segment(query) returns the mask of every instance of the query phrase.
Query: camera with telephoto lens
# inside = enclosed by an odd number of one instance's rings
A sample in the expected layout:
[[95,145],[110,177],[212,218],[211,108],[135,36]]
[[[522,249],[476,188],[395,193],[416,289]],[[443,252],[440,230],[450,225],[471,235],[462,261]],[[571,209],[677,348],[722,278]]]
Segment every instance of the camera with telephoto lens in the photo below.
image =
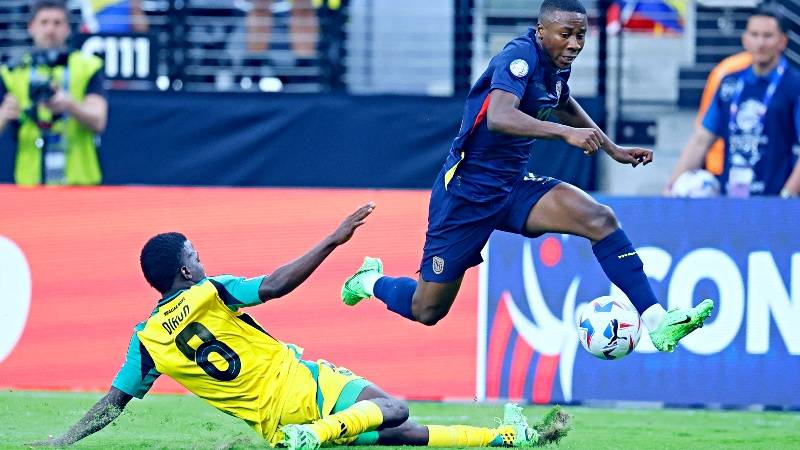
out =
[[[29,97],[34,105],[36,104],[49,101],[55,93],[52,85],[53,81],[52,75],[46,77],[41,75],[38,70],[32,70],[29,86]],[[31,52],[31,66],[36,67],[44,66],[51,69],[60,66],[66,66],[68,62],[68,52],[62,50],[52,49],[42,49]]]
[[52,81],[49,77],[43,78],[38,77],[36,78],[32,77],[30,81],[29,96],[33,104],[43,103],[49,101],[55,93],[55,91],[52,86]]

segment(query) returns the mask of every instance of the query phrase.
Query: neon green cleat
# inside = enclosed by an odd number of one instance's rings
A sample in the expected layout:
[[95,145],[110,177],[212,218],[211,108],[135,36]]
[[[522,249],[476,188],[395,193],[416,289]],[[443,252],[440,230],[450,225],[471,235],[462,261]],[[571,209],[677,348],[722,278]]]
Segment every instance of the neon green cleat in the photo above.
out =
[[304,425],[286,425],[280,428],[284,435],[283,446],[291,450],[315,450],[320,448],[321,443],[317,435],[306,426]]
[[527,417],[523,413],[523,409],[515,404],[511,403],[506,403],[504,407],[504,413],[501,427],[511,427],[513,430],[513,437],[502,434],[504,444],[514,447],[533,447],[538,445],[539,441],[539,433],[532,427],[528,423]]
[[666,352],[673,352],[677,346],[679,341],[693,331],[703,326],[704,322],[710,315],[714,307],[713,301],[707,298],[695,307],[687,310],[674,308],[666,313],[661,323],[653,330],[648,332],[654,345],[659,351]]
[[384,272],[381,260],[377,258],[365,257],[363,262],[356,273],[347,279],[342,287],[341,296],[343,302],[349,306],[353,306],[357,304],[362,300],[369,298],[371,295],[367,293],[364,287],[363,282],[366,275],[371,273],[380,275]]

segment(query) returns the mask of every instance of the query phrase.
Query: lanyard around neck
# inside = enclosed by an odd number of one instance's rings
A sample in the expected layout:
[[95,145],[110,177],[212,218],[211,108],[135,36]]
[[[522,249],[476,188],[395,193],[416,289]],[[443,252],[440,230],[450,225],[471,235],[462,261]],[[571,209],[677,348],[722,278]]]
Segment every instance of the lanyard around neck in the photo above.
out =
[[[766,114],[768,106],[778,87],[785,73],[788,66],[786,58],[782,57],[776,69],[770,74],[770,80],[762,101],[762,108],[758,113],[759,120],[763,128]],[[746,70],[739,75],[735,89],[730,103],[729,130],[731,134],[735,132],[737,128],[736,121],[736,116],[740,106],[741,98],[745,85],[745,77],[748,75]]]

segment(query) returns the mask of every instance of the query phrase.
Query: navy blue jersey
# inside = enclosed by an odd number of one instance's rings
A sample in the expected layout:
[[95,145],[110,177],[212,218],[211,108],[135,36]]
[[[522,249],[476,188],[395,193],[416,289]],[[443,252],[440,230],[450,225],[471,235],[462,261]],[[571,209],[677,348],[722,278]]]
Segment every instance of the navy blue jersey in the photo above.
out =
[[[800,72],[789,64],[777,84],[774,94],[767,99],[767,90],[778,69],[763,77],[756,76],[751,67],[724,77],[716,94],[702,122],[703,127],[724,139],[726,147],[723,172],[720,177],[722,189],[726,189],[730,168],[734,162],[744,162],[753,168],[754,175],[750,190],[752,195],[778,195],[798,159],[792,148],[799,142],[800,120],[800,110],[798,103],[800,95]],[[735,118],[731,121],[731,102],[737,102]],[[740,93],[737,87],[741,81]],[[766,107],[766,114],[761,117]],[[764,104],[766,98],[769,104]]]
[[571,70],[556,68],[537,41],[532,27],[528,33],[511,41],[490,62],[488,67],[472,87],[467,98],[459,134],[454,140],[448,157],[444,164],[447,189],[457,195],[473,201],[488,201],[507,195],[526,171],[533,139],[490,131],[485,120],[490,101],[489,93],[495,88],[512,93],[520,99],[519,110],[537,119],[547,120],[554,109],[564,104],[569,98],[568,80]]

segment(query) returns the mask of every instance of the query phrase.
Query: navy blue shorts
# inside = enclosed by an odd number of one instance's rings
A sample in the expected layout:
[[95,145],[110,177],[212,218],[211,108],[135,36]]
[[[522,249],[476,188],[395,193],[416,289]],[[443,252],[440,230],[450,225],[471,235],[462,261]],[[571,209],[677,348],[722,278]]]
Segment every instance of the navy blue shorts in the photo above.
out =
[[462,276],[469,268],[480,264],[483,260],[480,253],[494,230],[506,231],[530,237],[536,237],[542,234],[532,234],[525,231],[525,223],[530,212],[536,203],[561,181],[550,177],[526,176],[515,185],[512,191],[503,199],[484,202],[474,202],[455,195],[446,190],[443,182],[436,182],[432,190],[429,208],[428,226],[420,269],[422,280],[443,283],[455,280]]

